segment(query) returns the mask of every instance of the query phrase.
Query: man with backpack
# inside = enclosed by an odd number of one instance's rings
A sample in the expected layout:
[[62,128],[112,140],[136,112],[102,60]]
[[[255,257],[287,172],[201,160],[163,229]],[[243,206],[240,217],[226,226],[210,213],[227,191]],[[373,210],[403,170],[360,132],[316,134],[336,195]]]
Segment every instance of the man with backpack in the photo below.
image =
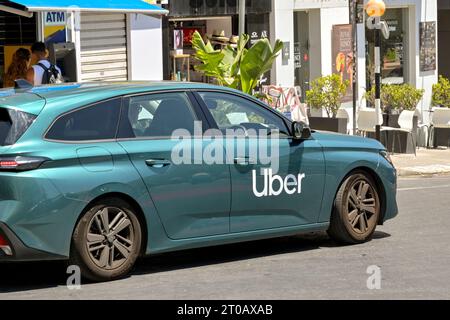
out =
[[38,62],[29,69],[27,73],[27,80],[35,86],[43,84],[55,84],[62,83],[63,81],[61,70],[55,65],[51,64],[48,60],[48,51],[45,44],[42,42],[37,42],[31,46],[31,51],[35,58]]

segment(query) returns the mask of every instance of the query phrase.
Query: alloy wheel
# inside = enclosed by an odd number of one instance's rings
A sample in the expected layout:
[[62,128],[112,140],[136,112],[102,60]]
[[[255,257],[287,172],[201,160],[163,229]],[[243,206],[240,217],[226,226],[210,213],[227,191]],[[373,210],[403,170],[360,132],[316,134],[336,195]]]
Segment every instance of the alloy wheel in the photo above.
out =
[[128,259],[134,247],[134,232],[132,223],[130,217],[121,209],[113,207],[105,207],[94,215],[89,223],[86,238],[86,244],[89,256],[94,263],[99,267],[106,270],[112,270],[121,267]]
[[348,221],[353,231],[359,234],[364,234],[373,229],[377,223],[377,219],[380,208],[378,196],[372,185],[366,179],[358,179],[351,184],[347,198],[347,203],[346,208],[348,217]]

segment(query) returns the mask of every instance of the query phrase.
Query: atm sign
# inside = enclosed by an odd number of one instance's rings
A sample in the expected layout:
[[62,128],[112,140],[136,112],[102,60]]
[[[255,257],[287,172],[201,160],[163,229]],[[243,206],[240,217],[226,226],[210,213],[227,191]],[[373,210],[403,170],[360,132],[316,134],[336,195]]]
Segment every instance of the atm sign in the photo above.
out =
[[46,12],[44,17],[45,21],[45,26],[65,26],[66,24],[66,13],[64,12]]

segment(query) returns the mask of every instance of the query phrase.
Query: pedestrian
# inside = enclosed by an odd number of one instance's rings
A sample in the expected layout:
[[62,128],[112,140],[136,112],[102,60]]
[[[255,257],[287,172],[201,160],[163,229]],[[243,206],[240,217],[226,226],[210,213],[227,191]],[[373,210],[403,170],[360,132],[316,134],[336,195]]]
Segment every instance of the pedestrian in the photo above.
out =
[[24,48],[19,48],[13,55],[11,63],[6,72],[4,76],[4,80],[3,84],[5,88],[10,87],[15,87],[15,80],[23,79],[27,79],[27,73],[30,67],[31,59],[31,54],[29,50]]
[[55,65],[51,64],[48,60],[48,51],[45,44],[42,42],[37,42],[31,46],[31,51],[35,58],[38,62],[29,69],[27,75],[27,80],[35,86],[43,84],[55,84],[63,82],[62,75],[60,68]]

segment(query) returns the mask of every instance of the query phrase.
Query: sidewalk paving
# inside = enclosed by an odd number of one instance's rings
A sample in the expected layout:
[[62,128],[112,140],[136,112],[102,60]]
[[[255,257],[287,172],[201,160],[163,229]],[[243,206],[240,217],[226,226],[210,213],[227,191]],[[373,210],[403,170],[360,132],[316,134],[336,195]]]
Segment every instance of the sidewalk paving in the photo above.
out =
[[398,171],[399,176],[431,175],[444,174],[450,174],[450,149],[422,149],[417,150],[417,156],[406,154],[400,154],[390,155]]

